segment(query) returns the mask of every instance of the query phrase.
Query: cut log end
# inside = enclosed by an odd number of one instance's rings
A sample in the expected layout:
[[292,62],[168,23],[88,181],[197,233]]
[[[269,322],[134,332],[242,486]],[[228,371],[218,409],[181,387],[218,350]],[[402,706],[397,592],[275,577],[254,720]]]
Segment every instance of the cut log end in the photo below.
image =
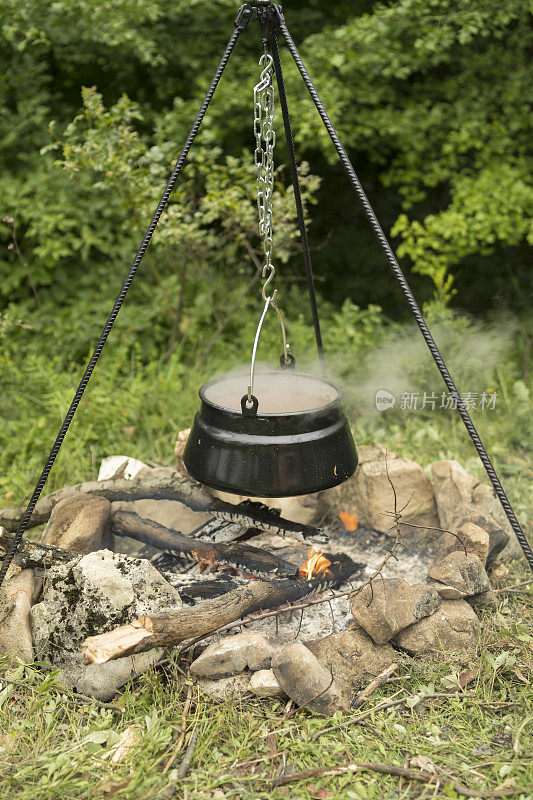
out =
[[111,631],[87,638],[82,644],[82,655],[85,663],[102,664],[117,658],[150,648],[150,644],[146,640],[153,636],[151,631],[144,623],[147,618],[142,618],[127,625],[118,627]]

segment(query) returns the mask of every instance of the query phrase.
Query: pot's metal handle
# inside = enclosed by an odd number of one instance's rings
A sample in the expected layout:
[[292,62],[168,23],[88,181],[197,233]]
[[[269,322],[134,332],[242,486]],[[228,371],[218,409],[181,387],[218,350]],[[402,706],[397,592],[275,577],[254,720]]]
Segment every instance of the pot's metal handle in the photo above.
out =
[[250,372],[250,381],[248,387],[247,398],[248,406],[252,403],[254,383],[255,365],[258,345],[261,332],[265,317],[270,305],[276,312],[279,319],[282,333],[283,345],[283,353],[281,357],[281,367],[292,367],[296,361],[290,352],[290,346],[286,339],[286,334],[283,316],[275,301],[277,294],[276,289],[271,297],[266,297],[264,308],[259,321],[255,336],[252,352]]
[[294,356],[289,352],[288,352],[281,355],[280,359],[280,363],[281,369],[295,369],[296,361]]
[[248,396],[246,393],[241,399],[241,408],[243,416],[248,417],[256,417],[259,404],[257,398],[253,395],[251,395],[250,406]]

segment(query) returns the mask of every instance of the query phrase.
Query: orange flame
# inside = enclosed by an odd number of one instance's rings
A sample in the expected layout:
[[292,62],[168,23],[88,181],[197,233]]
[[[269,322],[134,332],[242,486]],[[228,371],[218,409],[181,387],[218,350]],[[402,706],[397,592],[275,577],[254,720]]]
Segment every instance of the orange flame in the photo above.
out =
[[322,575],[331,574],[330,570],[328,569],[331,563],[325,556],[324,554],[313,547],[311,547],[308,552],[308,557],[305,563],[299,568],[299,576],[308,580],[317,575]]
[[209,561],[202,560],[197,551],[195,551],[191,550],[192,555],[194,556],[199,563],[200,568],[201,572],[204,572],[210,565]]
[[356,514],[342,511],[338,514],[341,520],[346,529],[351,532],[358,528],[358,519]]

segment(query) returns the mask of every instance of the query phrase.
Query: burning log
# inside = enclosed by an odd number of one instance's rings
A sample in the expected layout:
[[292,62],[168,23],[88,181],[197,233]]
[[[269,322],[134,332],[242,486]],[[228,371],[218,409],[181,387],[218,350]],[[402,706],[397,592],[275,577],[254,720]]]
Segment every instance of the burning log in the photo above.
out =
[[276,607],[298,600],[317,589],[312,583],[299,580],[268,581],[256,579],[251,581],[244,587],[232,591],[212,600],[208,600],[190,609],[143,616],[129,624],[105,633],[87,638],[82,647],[82,653],[85,663],[101,664],[120,657],[142,652],[157,647],[172,647],[190,638],[207,635],[221,627],[254,612]]
[[277,608],[297,601],[312,594],[334,587],[347,580],[364,565],[353,562],[347,555],[327,556],[312,549],[306,562],[299,570],[300,576],[294,579],[275,580],[269,581],[257,579],[211,600],[207,600],[189,609],[142,616],[129,624],[99,635],[87,638],[81,648],[85,663],[103,663],[122,656],[142,652],[155,647],[171,647],[193,637],[201,638],[254,612]]
[[182,554],[190,560],[211,564],[227,564],[255,576],[295,577],[298,573],[298,566],[268,551],[239,542],[220,544],[204,542],[163,526],[156,522],[142,518],[133,512],[117,511],[112,515],[112,528],[114,533],[120,536],[129,536],[159,549]]
[[[102,481],[94,481],[65,487],[42,498],[37,503],[28,527],[32,527],[43,523],[48,520],[55,505],[61,500],[88,492],[94,495],[105,497],[111,501],[127,501],[143,499],[162,499],[178,501],[195,511],[209,512],[214,516],[239,525],[243,528],[254,528],[317,543],[326,543],[328,538],[324,531],[311,526],[284,519],[274,510],[254,501],[245,501],[237,505],[224,502],[210,495],[203,486],[192,479],[181,475],[171,468],[160,468],[142,469],[133,480],[119,478]],[[8,532],[16,531],[25,509],[22,505],[14,508],[5,508],[0,510],[0,523]]]

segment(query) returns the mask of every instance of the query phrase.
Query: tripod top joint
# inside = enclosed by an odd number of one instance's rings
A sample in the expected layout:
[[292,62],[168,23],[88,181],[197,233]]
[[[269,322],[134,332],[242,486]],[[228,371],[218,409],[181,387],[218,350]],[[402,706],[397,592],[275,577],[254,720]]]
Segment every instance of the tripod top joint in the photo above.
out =
[[270,0],[253,0],[252,2],[243,4],[240,8],[235,19],[235,27],[244,30],[248,25],[250,21],[256,21],[261,24],[262,34],[262,38],[266,38],[266,31],[268,26],[276,25],[281,10],[281,6],[273,5]]

